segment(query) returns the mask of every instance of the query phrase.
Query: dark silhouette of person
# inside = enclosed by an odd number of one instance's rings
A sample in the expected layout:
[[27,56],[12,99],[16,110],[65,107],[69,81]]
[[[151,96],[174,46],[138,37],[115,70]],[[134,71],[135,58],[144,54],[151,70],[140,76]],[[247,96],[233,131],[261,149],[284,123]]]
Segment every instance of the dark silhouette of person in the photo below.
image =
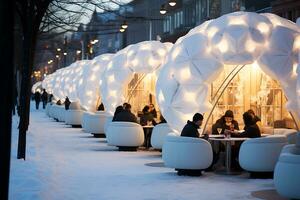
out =
[[48,99],[48,94],[44,88],[43,91],[43,92],[41,96],[42,101],[43,105],[43,109],[45,109]]
[[71,102],[67,96],[65,99],[64,105],[65,103],[65,110],[69,110],[69,109]]
[[104,104],[102,103],[98,106],[97,111],[104,111],[105,109],[104,108]]
[[131,112],[131,105],[127,103],[125,106],[125,108],[114,117],[116,118],[112,121],[124,121],[138,123],[137,120],[136,116]]
[[34,95],[34,99],[36,104],[36,109],[38,110],[39,109],[39,105],[41,100],[41,95],[37,90]]
[[118,106],[115,110],[114,115],[112,121],[115,121],[116,117],[117,114],[123,111],[123,106]]
[[157,112],[155,108],[154,104],[151,103],[149,106],[149,111],[153,116],[153,118],[157,118]]
[[[239,130],[239,126],[237,121],[235,119],[234,121],[234,116],[233,111],[229,110],[227,110],[224,115],[219,119],[216,122],[212,127],[212,134],[224,134],[224,131],[227,130]],[[222,131],[219,133],[218,129]]]
[[144,126],[148,124],[148,122],[152,122],[153,125],[156,125],[156,122],[154,121],[154,117],[152,113],[150,111],[150,107],[146,105],[143,109],[142,111],[143,113],[140,118],[140,123],[143,127]]
[[198,130],[202,124],[203,120],[203,116],[199,113],[195,113],[197,114],[194,114],[193,119],[192,121],[188,120],[186,125],[184,127],[181,132],[181,136],[188,137],[199,137],[199,133]]

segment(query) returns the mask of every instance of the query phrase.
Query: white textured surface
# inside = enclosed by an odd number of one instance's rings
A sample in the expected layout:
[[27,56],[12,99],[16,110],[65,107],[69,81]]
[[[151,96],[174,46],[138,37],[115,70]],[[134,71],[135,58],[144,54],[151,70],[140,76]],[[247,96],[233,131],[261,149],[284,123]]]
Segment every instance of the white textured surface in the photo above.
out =
[[148,166],[145,164],[158,163],[162,162],[159,152],[148,151],[128,152],[118,152],[115,147],[110,147],[105,143],[105,139],[99,139],[89,136],[80,129],[71,128],[65,124],[55,122],[47,117],[43,111],[32,111],[29,131],[27,135],[27,154],[26,161],[16,159],[17,147],[17,118],[13,117],[13,127],[10,188],[10,199],[35,200],[87,199],[91,200],[132,199],[187,199],[191,200],[196,199],[209,199],[214,200],[225,199],[262,199],[253,197],[252,192],[274,190],[273,180],[267,179],[249,179],[246,175],[238,176],[231,176],[217,175],[213,173],[206,173],[201,177],[193,177],[177,176],[174,170],[162,167],[154,167]]

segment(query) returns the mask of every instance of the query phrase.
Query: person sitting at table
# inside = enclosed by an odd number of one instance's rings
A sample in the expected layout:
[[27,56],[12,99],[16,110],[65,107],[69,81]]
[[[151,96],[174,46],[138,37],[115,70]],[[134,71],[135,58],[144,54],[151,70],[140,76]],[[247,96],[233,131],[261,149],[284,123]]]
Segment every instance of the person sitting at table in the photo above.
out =
[[118,106],[115,110],[112,121],[115,121],[116,115],[121,112],[123,111],[123,106]]
[[117,114],[116,115],[114,120],[112,121],[124,121],[138,123],[137,120],[136,116],[131,112],[131,105],[127,103],[125,106],[125,107],[122,111]]
[[256,115],[255,114],[253,110],[251,109],[250,108],[247,112],[251,115],[254,121],[258,126],[261,131],[262,124],[261,126],[261,119]]
[[188,137],[199,137],[199,133],[198,130],[200,126],[201,126],[203,121],[203,116],[199,113],[195,113],[193,117],[193,120],[191,121],[188,120],[186,125],[184,127],[181,132],[181,136]]
[[123,102],[123,109],[125,109],[126,105],[127,105],[129,104],[125,102],[124,104]]
[[140,123],[143,127],[144,126],[148,124],[148,122],[152,122],[153,125],[156,125],[156,122],[155,122],[153,114],[150,111],[150,107],[146,105],[143,109],[142,111],[143,113],[140,118]]
[[153,116],[153,118],[157,118],[157,114],[154,104],[150,103],[152,104],[149,104],[149,111]]
[[224,132],[226,129],[229,130],[239,130],[239,126],[237,121],[235,119],[234,121],[234,116],[233,111],[229,110],[227,110],[224,115],[219,119],[216,122],[212,127],[212,134],[224,134]]
[[231,133],[231,137],[241,137],[254,138],[261,137],[261,133],[260,130],[253,117],[249,112],[245,112],[243,115],[243,119],[244,121],[245,127],[243,132],[239,133],[235,131],[226,130],[230,135]]

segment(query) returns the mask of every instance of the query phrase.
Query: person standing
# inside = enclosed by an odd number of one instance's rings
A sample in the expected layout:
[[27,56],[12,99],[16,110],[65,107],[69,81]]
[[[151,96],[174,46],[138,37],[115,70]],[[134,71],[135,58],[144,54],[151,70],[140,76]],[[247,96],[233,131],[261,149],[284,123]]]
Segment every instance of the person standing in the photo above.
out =
[[65,99],[64,105],[65,103],[65,110],[69,110],[69,109],[71,102],[67,96]]
[[45,109],[48,99],[48,94],[44,88],[43,91],[43,92],[41,96],[42,101],[43,105],[43,109]]
[[34,95],[34,97],[36,105],[36,109],[38,110],[39,109],[39,105],[41,100],[41,95],[37,90]]

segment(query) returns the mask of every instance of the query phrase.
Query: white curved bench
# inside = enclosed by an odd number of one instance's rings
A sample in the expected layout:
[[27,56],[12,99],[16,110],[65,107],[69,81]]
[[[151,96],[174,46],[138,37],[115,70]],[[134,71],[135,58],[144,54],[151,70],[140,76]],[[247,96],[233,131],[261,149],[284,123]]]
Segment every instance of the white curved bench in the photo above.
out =
[[163,124],[158,124],[155,126],[154,126],[151,137],[151,146],[156,149],[162,149],[163,144],[166,136],[171,132],[172,132],[172,130],[167,123],[161,123]]
[[252,172],[273,172],[281,151],[283,147],[287,144],[287,138],[282,135],[275,135],[271,136],[258,138],[249,139],[243,142],[240,148],[239,155],[239,163],[242,168],[247,171]]
[[69,125],[72,125],[72,127],[81,127],[82,116],[83,114],[83,110],[70,110],[70,109],[65,111],[65,123]]
[[142,126],[139,124],[131,122],[110,122],[107,128],[106,136],[108,145],[112,146],[116,146],[119,147],[119,150],[136,150],[137,148],[138,147],[142,145],[144,141],[144,134]]
[[285,135],[287,138],[288,143],[291,144],[295,144],[296,142],[297,130],[293,129],[279,128],[275,128],[274,131],[274,135]]
[[297,134],[296,144],[293,144],[287,145],[283,148],[278,161],[275,168],[274,175],[274,181],[275,187],[278,193],[282,196],[291,199],[300,199],[300,175],[299,171],[300,167],[300,133]]
[[104,124],[104,132],[106,135],[109,126],[110,124],[111,123],[112,123],[113,116],[109,116],[109,114],[106,118],[106,120]]
[[84,112],[82,118],[82,124],[81,122],[82,128],[83,130],[88,133],[92,133],[95,137],[101,137],[105,136],[104,133],[104,125],[106,121],[107,114],[103,111],[99,111],[95,113],[88,112]]
[[162,158],[164,162],[166,167],[173,168],[180,170],[203,170],[207,168],[212,164],[213,158],[213,153],[211,145],[208,141],[199,138],[187,137],[175,136],[173,132],[166,137],[163,145],[162,154]]

